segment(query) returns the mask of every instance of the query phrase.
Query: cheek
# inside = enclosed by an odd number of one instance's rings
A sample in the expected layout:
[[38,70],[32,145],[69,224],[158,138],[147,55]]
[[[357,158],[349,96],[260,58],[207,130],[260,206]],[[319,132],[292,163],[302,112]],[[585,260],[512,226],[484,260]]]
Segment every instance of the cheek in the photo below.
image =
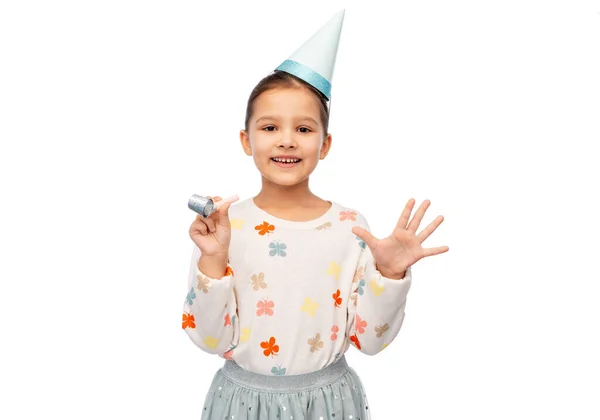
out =
[[316,143],[312,144],[306,148],[305,147],[306,155],[309,156],[316,158],[319,158],[321,149],[323,145],[319,142],[320,143]]
[[262,164],[267,163],[271,156],[271,148],[258,146],[253,149],[253,156],[256,163],[260,163]]

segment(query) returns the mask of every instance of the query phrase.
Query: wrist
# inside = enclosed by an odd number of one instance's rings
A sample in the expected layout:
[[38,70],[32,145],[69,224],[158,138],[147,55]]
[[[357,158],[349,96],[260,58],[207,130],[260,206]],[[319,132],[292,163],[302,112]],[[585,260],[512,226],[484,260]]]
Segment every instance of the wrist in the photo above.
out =
[[226,252],[225,254],[209,255],[201,255],[199,260],[197,264],[198,269],[206,276],[215,279],[219,279],[225,276],[227,271],[228,261],[228,255]]
[[404,278],[406,274],[406,268],[401,271],[397,270],[392,270],[385,267],[379,266],[376,263],[376,268],[383,277],[394,280],[400,280]]

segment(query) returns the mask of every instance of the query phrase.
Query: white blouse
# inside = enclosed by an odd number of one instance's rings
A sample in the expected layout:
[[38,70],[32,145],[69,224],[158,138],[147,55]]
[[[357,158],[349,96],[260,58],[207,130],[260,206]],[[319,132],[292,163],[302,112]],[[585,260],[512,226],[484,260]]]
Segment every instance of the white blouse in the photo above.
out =
[[362,214],[332,201],[332,207],[319,218],[305,222],[289,221],[272,216],[261,209],[250,198],[231,205],[229,210],[232,232],[229,254],[229,265],[226,275],[220,279],[209,278],[197,269],[201,250],[194,244],[189,275],[188,292],[184,305],[182,327],[194,343],[203,350],[233,360],[244,369],[266,375],[293,375],[316,371],[334,362],[352,345],[370,356],[381,351],[397,336],[404,320],[406,300],[412,280],[410,266],[402,280],[387,279],[377,272],[371,250],[351,230],[354,225],[370,229]]

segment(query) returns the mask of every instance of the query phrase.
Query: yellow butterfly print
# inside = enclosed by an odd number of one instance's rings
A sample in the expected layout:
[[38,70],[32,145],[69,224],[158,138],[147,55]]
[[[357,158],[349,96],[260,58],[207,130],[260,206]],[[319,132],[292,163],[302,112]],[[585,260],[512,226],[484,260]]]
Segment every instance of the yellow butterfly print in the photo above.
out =
[[197,277],[198,281],[198,289],[203,291],[204,293],[208,293],[208,290],[211,286],[211,280],[200,273]]
[[326,272],[327,275],[333,275],[335,278],[337,280],[341,270],[341,268],[337,263],[332,261],[331,263],[330,261],[330,265]]
[[208,347],[212,349],[216,348],[220,340],[220,339],[215,338],[210,336],[206,336],[203,341]]
[[379,296],[383,293],[384,289],[384,286],[379,284],[376,279],[373,279],[369,284],[375,296]]
[[317,230],[326,230],[326,229],[331,227],[332,225],[333,224],[329,221],[325,223],[316,227]]
[[305,298],[304,303],[301,308],[302,312],[306,312],[312,317],[314,317],[319,305],[318,304],[317,302],[309,298]]
[[388,332],[389,327],[388,323],[384,323],[386,324],[380,325],[375,327],[375,331],[377,332],[377,337],[381,337],[387,330]]
[[312,338],[308,339],[308,343],[311,347],[311,352],[314,352],[323,348],[324,344],[324,342],[320,339],[320,335],[318,332],[314,338]]
[[244,327],[241,331],[240,341],[244,343],[248,341],[250,337],[251,332],[250,328]]
[[232,229],[241,230],[243,227],[244,221],[245,220],[232,218],[231,220],[230,218],[230,224],[232,228]]
[[385,349],[388,345],[387,343],[384,343],[381,348],[381,350]]
[[262,272],[257,275],[252,275],[251,280],[252,278],[253,289],[257,291],[261,288],[265,288],[268,286],[267,285],[264,281],[264,272],[263,274]]
[[356,293],[352,293],[349,298],[353,303],[355,307],[357,304],[357,300],[358,294]]

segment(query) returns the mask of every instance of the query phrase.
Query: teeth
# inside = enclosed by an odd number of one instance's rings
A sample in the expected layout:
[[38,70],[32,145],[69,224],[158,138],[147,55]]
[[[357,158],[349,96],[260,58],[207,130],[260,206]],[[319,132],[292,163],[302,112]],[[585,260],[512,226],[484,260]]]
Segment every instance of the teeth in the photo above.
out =
[[288,158],[286,159],[278,158],[274,158],[272,159],[278,162],[287,163],[296,163],[300,160],[298,159],[292,159]]

